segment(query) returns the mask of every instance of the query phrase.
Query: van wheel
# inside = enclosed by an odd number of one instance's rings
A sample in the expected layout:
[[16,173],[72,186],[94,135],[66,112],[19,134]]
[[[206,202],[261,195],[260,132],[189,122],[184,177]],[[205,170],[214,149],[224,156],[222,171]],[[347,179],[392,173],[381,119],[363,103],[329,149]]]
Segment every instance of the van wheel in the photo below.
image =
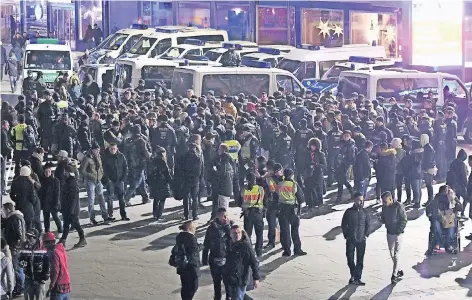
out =
[[464,137],[465,140],[468,144],[472,144],[472,131],[466,130]]

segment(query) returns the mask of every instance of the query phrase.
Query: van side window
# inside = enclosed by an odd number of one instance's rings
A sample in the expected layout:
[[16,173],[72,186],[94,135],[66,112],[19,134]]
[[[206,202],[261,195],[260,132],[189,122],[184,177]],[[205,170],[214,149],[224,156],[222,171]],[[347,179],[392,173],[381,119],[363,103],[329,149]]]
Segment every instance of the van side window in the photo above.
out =
[[423,103],[423,99],[417,99],[417,96],[420,91],[423,95],[427,95],[430,90],[433,94],[433,98],[437,98],[438,90],[438,80],[435,78],[382,78],[377,81],[377,93],[376,97],[381,96],[385,98],[395,97],[399,102],[403,102],[406,97],[410,98],[416,103]]
[[172,46],[172,43],[170,38],[166,39],[164,39],[158,42],[157,46],[156,47],[157,51],[157,55],[159,55],[163,53]]
[[215,34],[217,35],[201,35],[193,36],[177,37],[177,44],[183,44],[186,38],[187,39],[198,39],[207,42],[220,42],[224,41],[224,39],[223,35],[219,34]]
[[449,93],[450,93],[456,97],[460,98],[464,97],[465,99],[466,95],[466,92],[462,86],[457,80],[453,79],[443,79],[443,88],[447,87],[445,86],[449,87]]
[[[338,62],[336,61],[321,61],[320,63],[319,61],[319,66],[320,78],[322,77],[325,72],[326,72],[333,66]],[[345,61],[341,61],[339,62],[343,62]]]
[[292,79],[290,76],[284,75],[278,75],[276,76],[277,84],[277,88],[283,87],[285,91],[285,93],[293,93],[293,86]]

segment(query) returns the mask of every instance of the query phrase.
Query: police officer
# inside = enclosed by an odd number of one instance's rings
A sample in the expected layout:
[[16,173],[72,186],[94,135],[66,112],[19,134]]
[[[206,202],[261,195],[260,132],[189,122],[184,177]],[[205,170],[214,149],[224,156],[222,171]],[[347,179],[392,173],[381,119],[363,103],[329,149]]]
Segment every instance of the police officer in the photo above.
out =
[[263,187],[256,184],[256,177],[253,172],[249,172],[246,177],[247,181],[247,185],[243,193],[243,202],[242,207],[244,219],[244,228],[250,239],[251,238],[253,227],[256,234],[256,241],[255,248],[256,254],[259,258],[262,254],[263,238],[264,221],[263,220],[264,201],[265,193]]
[[160,115],[158,118],[157,127],[153,128],[153,130],[150,130],[150,140],[153,150],[161,147],[165,149],[167,157],[167,162],[169,169],[173,174],[174,164],[174,157],[175,149],[177,142],[176,135],[174,130],[168,123],[168,117],[165,115]]
[[393,137],[396,138],[400,138],[405,134],[409,134],[409,132],[407,126],[402,122],[398,119],[398,117],[397,113],[391,111],[390,116],[390,122],[387,127],[392,133]]
[[362,108],[359,112],[359,116],[360,120],[359,126],[361,127],[361,130],[367,140],[371,140],[375,129],[375,123],[371,120],[369,118],[369,114],[367,110]]
[[322,146],[320,140],[316,138],[311,138],[308,143],[308,150],[306,162],[303,168],[305,179],[304,177],[305,190],[307,205],[311,208],[319,206],[323,204],[323,195],[324,181],[323,174],[327,166],[325,153],[322,150]]
[[28,150],[24,146],[24,132],[27,126],[25,123],[24,115],[18,115],[17,120],[18,124],[11,129],[11,134],[12,140],[14,144],[14,150],[13,159],[15,163],[15,174],[19,174],[20,161],[28,158]]
[[338,154],[336,158],[336,169],[337,191],[337,202],[341,202],[343,191],[343,187],[346,186],[352,197],[354,191],[352,187],[348,181],[348,172],[353,166],[355,162],[356,154],[356,149],[355,142],[351,139],[352,133],[346,129],[342,134],[342,144]]
[[448,166],[446,163],[446,140],[447,126],[444,120],[444,113],[440,111],[437,115],[437,118],[434,123],[433,146],[435,150],[436,160],[436,164],[438,169],[437,174],[437,179],[441,181],[446,179],[447,169],[448,171]]
[[266,201],[265,203],[266,211],[266,217],[268,225],[268,244],[263,248],[267,249],[271,249],[275,247],[276,237],[277,215],[277,183],[283,181],[282,171],[282,167],[280,164],[276,164],[270,159],[266,164],[266,175],[264,178],[265,182],[264,185]]
[[300,122],[300,128],[296,130],[294,138],[295,158],[295,162],[296,178],[298,183],[301,183],[301,174],[300,172],[303,168],[304,163],[307,153],[307,149],[306,144],[307,146],[309,140],[314,137],[314,133],[311,129],[307,128],[307,121],[304,117]]
[[240,165],[239,170],[239,186],[244,186],[244,180],[246,175],[246,171],[250,170],[250,169],[254,170],[255,160],[257,156],[257,152],[259,144],[259,142],[255,136],[250,132],[250,127],[246,125],[242,126],[241,138],[240,142],[241,146],[240,156],[238,160]]
[[342,142],[342,136],[343,132],[338,128],[338,122],[334,121],[331,123],[332,129],[328,133],[328,148],[327,152],[328,156],[328,172],[327,185],[328,187],[332,186],[334,178],[335,170],[335,162],[340,150]]
[[137,87],[133,90],[138,93],[138,95],[144,94],[145,90],[145,81],[144,79],[140,79],[138,83],[138,87]]
[[372,141],[375,145],[379,145],[382,141],[382,134],[383,132],[386,136],[386,141],[389,142],[393,139],[393,137],[392,133],[389,129],[385,127],[384,122],[384,118],[382,117],[377,117],[376,120],[375,128],[374,132],[372,136]]
[[291,246],[292,240],[294,245],[294,255],[304,255],[308,254],[301,249],[301,243],[299,235],[299,230],[300,220],[299,216],[300,210],[300,206],[304,201],[303,193],[293,178],[293,171],[290,169],[284,169],[284,180],[278,183],[277,187],[278,203],[278,216],[280,224],[280,235],[283,251],[284,249],[282,256],[291,256]]
[[283,168],[288,168],[292,167],[293,163],[292,148],[293,147],[292,138],[288,135],[287,131],[288,129],[286,125],[281,125],[280,128],[281,133],[278,136],[276,145],[274,149],[273,157],[275,161],[281,164]]
[[235,51],[234,45],[231,45],[229,49],[224,53],[223,54],[220,60],[221,63],[223,67],[231,67],[240,66],[241,62],[241,58],[238,52],[237,54]]
[[224,138],[224,142],[228,147],[228,153],[232,159],[234,164],[233,168],[234,172],[233,179],[233,192],[235,200],[239,197],[240,193],[239,176],[239,159],[241,147],[240,143],[236,140],[234,139],[234,135],[232,131],[230,130],[226,130]]

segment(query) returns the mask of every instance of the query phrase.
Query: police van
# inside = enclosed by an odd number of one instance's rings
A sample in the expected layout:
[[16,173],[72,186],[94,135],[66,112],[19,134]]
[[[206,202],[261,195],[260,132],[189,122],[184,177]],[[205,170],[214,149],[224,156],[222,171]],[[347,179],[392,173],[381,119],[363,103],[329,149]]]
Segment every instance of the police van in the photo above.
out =
[[193,89],[196,95],[206,95],[211,89],[217,97],[225,95],[236,95],[241,92],[247,95],[253,94],[259,97],[264,92],[271,95],[281,87],[285,88],[286,93],[291,93],[300,97],[304,92],[304,88],[294,75],[287,71],[274,68],[270,68],[270,64],[263,68],[239,67],[217,67],[197,66],[179,67],[174,70],[174,75],[172,81],[172,89],[175,95],[184,95],[188,89]]
[[[403,105],[406,98],[412,99],[412,109],[417,110],[423,108],[424,98],[417,98],[419,92],[425,96],[432,92],[435,105],[437,110],[441,109],[446,102],[455,102],[457,106],[456,112],[458,116],[458,124],[461,128],[466,117],[470,100],[470,94],[467,90],[465,85],[457,76],[445,73],[430,73],[413,70],[408,70],[397,68],[390,68],[383,70],[373,70],[345,71],[341,72],[338,83],[338,92],[341,92],[348,97],[354,92],[365,95],[367,99],[376,99],[380,97],[388,98],[395,97],[398,104]],[[450,89],[446,96],[444,91],[447,86]]]
[[198,39],[207,42],[223,42],[228,41],[228,35],[225,30],[207,29],[201,29],[193,27],[177,26],[162,26],[154,29],[154,32],[145,34],[139,39],[127,53],[123,54],[120,58],[131,57],[149,57],[154,58],[162,55],[165,51],[173,46],[176,46],[184,43],[186,39]]
[[339,47],[326,47],[303,45],[302,48],[298,48],[291,51],[285,56],[279,64],[278,67],[294,74],[299,80],[303,82],[304,86],[309,89],[312,84],[323,77],[324,74],[334,65],[339,62],[347,62],[350,56],[362,56],[378,58],[386,58],[386,53],[385,48],[382,46],[358,45],[355,44],[351,45],[346,45]]
[[128,88],[135,88],[138,86],[140,78],[145,80],[145,88],[149,90],[154,90],[155,84],[159,81],[163,81],[169,89],[171,83],[174,70],[178,65],[178,64],[172,61],[162,59],[146,58],[123,58],[116,61],[113,76],[113,83],[115,92],[119,94],[123,93]]
[[204,42],[203,40],[195,39],[185,39],[183,44],[178,45],[170,48],[163,53],[159,58],[168,59],[190,59],[195,56],[202,56],[208,51],[212,49],[220,48],[223,44],[220,42]]
[[255,42],[241,41],[232,41],[230,42],[223,43],[221,48],[215,49],[210,50],[205,53],[205,55],[209,60],[213,62],[220,63],[222,57],[224,53],[226,53],[229,49],[234,48],[236,53],[237,53],[242,57],[248,54],[258,52],[258,46]]
[[278,63],[292,50],[296,48],[288,45],[272,45],[270,46],[258,47],[258,52],[246,54],[242,59],[242,64],[247,65],[249,61],[262,61],[271,63],[271,67],[277,67]]
[[335,93],[338,82],[339,76],[342,71],[346,71],[367,70],[382,70],[387,68],[391,68],[398,65],[400,62],[387,58],[378,58],[358,56],[350,56],[347,62],[337,63],[333,66],[324,74],[320,80],[311,82],[310,80],[305,81],[305,86],[313,92],[318,93],[330,92]]
[[122,29],[110,35],[96,47],[91,50],[88,57],[88,63],[93,64],[98,64],[103,63],[102,60],[107,56],[113,59],[115,59],[120,55],[130,50],[133,45],[139,40],[144,33],[150,33],[156,30],[153,28],[149,28],[143,24],[132,24],[130,28]]
[[73,72],[73,61],[71,47],[63,40],[44,38],[32,38],[26,43],[23,61],[23,78],[26,78],[28,71],[33,71],[33,77],[36,77],[39,71],[42,72],[44,81],[46,84],[47,89],[54,89],[54,83],[60,72],[64,73],[66,72],[71,76]]
[[103,81],[103,76],[106,81],[112,83],[113,81],[113,74],[115,66],[114,64],[88,64],[80,66],[78,73],[78,77],[82,83],[87,74],[90,74],[99,87],[102,87]]

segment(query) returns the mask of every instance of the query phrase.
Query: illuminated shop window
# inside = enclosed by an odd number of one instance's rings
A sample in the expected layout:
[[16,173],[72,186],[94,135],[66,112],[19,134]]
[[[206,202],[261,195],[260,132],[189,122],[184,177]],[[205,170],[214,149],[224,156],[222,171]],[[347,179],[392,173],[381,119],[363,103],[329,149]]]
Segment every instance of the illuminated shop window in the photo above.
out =
[[331,10],[309,9],[302,9],[302,29],[301,40],[302,44],[317,45],[323,45],[329,38],[331,41],[336,40],[337,44],[342,45],[344,41],[344,12],[340,10]]
[[178,2],[178,24],[186,26],[195,26],[201,28],[210,28],[210,3],[202,2],[204,3],[198,2]]
[[295,9],[292,7],[279,7],[257,6],[257,13],[256,23],[257,27],[257,43],[261,45],[274,44],[284,44],[295,45]]

